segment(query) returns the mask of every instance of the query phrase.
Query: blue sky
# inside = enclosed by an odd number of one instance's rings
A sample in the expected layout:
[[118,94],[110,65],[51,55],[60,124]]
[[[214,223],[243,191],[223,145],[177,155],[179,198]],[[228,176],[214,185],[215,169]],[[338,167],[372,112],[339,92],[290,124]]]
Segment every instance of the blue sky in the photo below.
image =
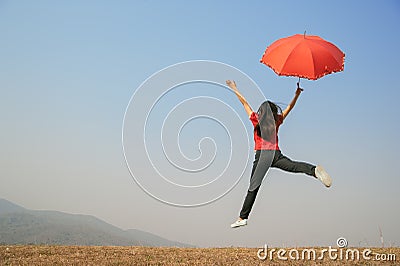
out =
[[[399,173],[396,168],[400,128],[397,108],[400,91],[398,80],[400,4],[396,1],[334,1],[328,2],[258,1],[247,5],[237,1],[204,1],[192,3],[178,1],[0,1],[0,30],[2,36],[0,44],[0,117],[2,122],[0,144],[0,196],[31,209],[47,209],[94,215],[122,228],[133,228],[151,232],[170,239],[202,246],[323,245],[333,245],[339,236],[345,236],[351,245],[379,245],[378,225],[382,230],[387,244],[400,245],[398,202]],[[202,207],[182,208],[166,205],[148,196],[132,179],[125,163],[121,142],[123,117],[131,96],[145,80],[158,71],[173,64],[191,60],[212,60],[228,64],[243,71],[257,83],[266,97],[284,104],[289,102],[295,90],[296,78],[280,77],[259,61],[266,47],[275,40],[304,31],[325,38],[340,47],[346,53],[345,70],[316,81],[301,81],[305,90],[294,110],[280,129],[281,149],[289,158],[323,164],[333,177],[333,187],[328,191],[309,177],[272,170],[263,184],[247,228],[233,231],[228,226],[238,215],[248,184],[249,168],[235,188],[222,199]],[[239,103],[228,91],[214,92],[202,89],[200,95],[219,97],[239,113],[250,135],[251,127]],[[216,134],[216,142],[223,133],[220,129],[204,130],[203,136]],[[193,154],[198,151],[197,143],[193,143]],[[242,88],[249,98],[249,88]],[[258,101],[252,101],[253,108],[257,108]],[[191,97],[196,96],[196,90],[192,88]],[[221,80],[236,78],[228,75]],[[190,144],[186,152],[191,153]]]

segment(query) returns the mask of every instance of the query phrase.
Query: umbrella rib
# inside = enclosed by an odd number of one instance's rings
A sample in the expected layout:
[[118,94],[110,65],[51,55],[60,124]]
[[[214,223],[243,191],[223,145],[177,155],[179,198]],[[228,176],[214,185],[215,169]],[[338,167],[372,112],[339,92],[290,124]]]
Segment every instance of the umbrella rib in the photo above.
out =
[[[286,58],[285,62],[282,67],[282,69],[284,69],[286,65],[289,60],[288,60],[292,54],[294,54],[295,51],[298,46],[301,45],[301,41],[299,41],[293,48]],[[309,79],[313,79],[304,75],[302,75],[298,73],[293,73],[295,74],[289,74],[292,75],[297,75],[299,77]],[[307,50],[310,51],[311,56],[313,61],[313,63],[315,63],[314,60],[312,53],[310,49]],[[315,64],[313,64],[313,73],[315,73]]]
[[[340,58],[338,62],[337,58],[331,53],[328,53],[330,57],[334,59],[338,64],[343,64],[344,60],[343,61],[344,56],[344,53],[339,49],[336,47],[334,48],[338,49],[343,55],[343,57]],[[314,43],[321,47],[327,50],[329,50],[325,47],[327,46],[322,45],[320,42],[316,42]],[[331,44],[331,45],[335,46],[332,44]]]
[[[316,79],[317,79],[326,75],[332,73],[338,72],[343,70],[344,66],[344,53],[341,61],[340,63],[333,55],[333,54],[328,52],[327,55],[340,65],[340,68],[338,69],[334,68],[318,75],[316,75]],[[320,44],[320,42],[315,42],[315,44],[326,50],[328,50],[325,46]],[[312,56],[313,62],[314,70],[315,72],[315,60],[314,55],[312,52],[312,50],[310,50]]]

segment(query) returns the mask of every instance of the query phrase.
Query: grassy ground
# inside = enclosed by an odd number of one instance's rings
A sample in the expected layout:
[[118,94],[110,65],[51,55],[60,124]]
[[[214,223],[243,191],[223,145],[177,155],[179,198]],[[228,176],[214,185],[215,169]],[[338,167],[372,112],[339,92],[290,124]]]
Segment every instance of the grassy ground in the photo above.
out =
[[[370,260],[364,260],[362,257],[363,248],[357,248],[360,252],[360,260],[345,260],[345,248],[342,261],[340,260],[338,251],[338,259],[334,260],[330,259],[327,252],[322,260],[301,260],[302,248],[298,248],[299,256],[299,260],[294,259],[290,259],[289,254],[290,249],[286,249],[286,253],[281,255],[289,260],[283,261],[278,259],[276,252],[274,254],[274,259],[260,260],[257,255],[258,248],[178,248],[132,247],[94,246],[62,246],[30,245],[26,246],[16,245],[6,246],[0,246],[0,265],[400,265],[400,248],[371,248]],[[396,261],[393,261],[394,257],[391,257],[392,262],[384,261],[377,261],[375,256],[377,253],[386,255],[378,257],[388,259],[388,254],[394,254]],[[321,248],[314,248],[317,252],[317,257],[320,256]],[[291,256],[295,258],[296,254],[293,250]],[[265,253],[260,253],[261,257]]]

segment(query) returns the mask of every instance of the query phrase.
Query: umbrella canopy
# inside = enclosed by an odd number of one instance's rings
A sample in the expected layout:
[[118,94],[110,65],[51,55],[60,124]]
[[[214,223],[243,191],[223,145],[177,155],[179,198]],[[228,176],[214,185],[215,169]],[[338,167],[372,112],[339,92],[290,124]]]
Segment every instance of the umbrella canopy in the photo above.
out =
[[271,44],[266,50],[260,61],[274,70],[278,75],[291,76],[313,80],[320,78],[328,74],[336,72],[343,71],[344,67],[344,60],[345,54],[337,47],[333,44],[317,36],[297,34],[292,36],[280,39]]

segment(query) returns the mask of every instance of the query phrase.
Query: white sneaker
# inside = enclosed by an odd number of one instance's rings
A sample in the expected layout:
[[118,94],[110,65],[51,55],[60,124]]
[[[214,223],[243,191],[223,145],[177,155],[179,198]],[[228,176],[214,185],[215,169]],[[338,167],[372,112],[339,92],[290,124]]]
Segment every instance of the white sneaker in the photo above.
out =
[[330,187],[332,183],[331,177],[329,175],[324,169],[323,167],[319,165],[315,169],[315,175],[326,187]]
[[247,219],[238,219],[235,223],[231,224],[231,228],[234,228],[247,225]]

